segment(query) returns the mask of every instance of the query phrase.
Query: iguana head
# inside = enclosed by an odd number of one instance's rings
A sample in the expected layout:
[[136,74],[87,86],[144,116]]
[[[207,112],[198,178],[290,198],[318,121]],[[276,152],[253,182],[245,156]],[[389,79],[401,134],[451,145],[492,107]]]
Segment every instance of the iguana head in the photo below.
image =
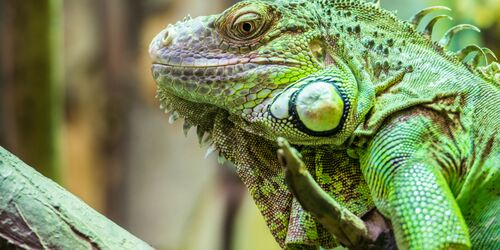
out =
[[[234,124],[247,131],[273,141],[279,136],[284,137],[296,144],[341,144],[354,129],[354,114],[358,87],[355,78],[348,65],[346,55],[339,45],[333,48],[317,4],[313,1],[245,1],[237,4],[220,14],[184,20],[168,27],[157,35],[150,47],[150,53],[154,61],[152,70],[160,91],[189,103],[195,110],[202,106],[211,106],[229,114]],[[314,75],[327,67],[331,70],[321,73],[322,80],[315,79],[315,84],[308,84],[318,75]]]

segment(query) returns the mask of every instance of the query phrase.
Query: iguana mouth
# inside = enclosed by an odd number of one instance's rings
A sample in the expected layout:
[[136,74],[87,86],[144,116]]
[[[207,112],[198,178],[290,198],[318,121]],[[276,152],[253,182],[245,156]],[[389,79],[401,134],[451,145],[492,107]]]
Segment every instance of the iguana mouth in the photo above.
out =
[[188,61],[184,60],[180,63],[169,63],[172,59],[170,58],[159,60],[153,63],[153,65],[159,65],[168,67],[179,68],[213,68],[233,66],[242,65],[254,64],[259,65],[276,65],[294,67],[306,66],[307,64],[293,59],[273,58],[257,57],[259,58],[243,58],[221,59],[200,59]]
[[[164,88],[172,94],[188,101],[210,104],[227,110],[232,108],[234,109],[242,107],[248,101],[254,101],[255,105],[260,104],[273,91],[278,90],[278,84],[269,80],[269,76],[278,72],[287,72],[299,67],[302,71],[307,66],[303,66],[303,62],[292,60],[277,58],[270,58],[258,57],[260,58],[232,59],[225,60],[219,59],[209,59],[211,60],[198,59],[194,61],[177,59],[174,63],[170,60],[165,59],[161,59],[157,57],[152,65],[152,73],[154,78],[158,85]],[[247,100],[246,96],[252,94],[256,97],[252,100]],[[257,89],[268,89],[265,91],[260,92],[257,99]],[[243,111],[243,107],[239,110]]]

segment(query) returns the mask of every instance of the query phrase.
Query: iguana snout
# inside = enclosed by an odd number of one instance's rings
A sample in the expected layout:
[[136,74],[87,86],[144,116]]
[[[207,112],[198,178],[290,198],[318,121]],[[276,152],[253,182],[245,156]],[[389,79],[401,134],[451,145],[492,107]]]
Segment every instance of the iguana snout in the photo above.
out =
[[[224,75],[231,72],[241,72],[249,70],[254,67],[244,58],[224,51],[218,47],[221,40],[215,33],[213,29],[213,24],[216,20],[216,16],[206,16],[193,19],[187,18],[183,21],[169,26],[158,34],[153,40],[149,50],[153,63],[152,69],[154,78],[160,86],[179,97],[193,101],[210,103],[218,98],[215,97],[227,94],[228,85],[222,81]],[[222,102],[217,102],[218,105],[222,105]]]

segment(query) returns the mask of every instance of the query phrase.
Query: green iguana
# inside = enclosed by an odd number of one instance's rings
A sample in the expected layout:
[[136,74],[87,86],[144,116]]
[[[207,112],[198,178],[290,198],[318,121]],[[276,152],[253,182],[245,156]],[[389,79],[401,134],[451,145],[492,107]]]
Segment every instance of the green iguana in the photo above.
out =
[[[172,111],[170,122],[183,116],[185,133],[194,125],[201,144],[209,145],[209,152],[218,151],[220,160],[228,159],[237,166],[237,173],[248,188],[277,242],[284,248],[316,249],[333,247],[339,244],[353,248],[374,231],[367,218],[375,208],[389,221],[398,249],[500,249],[499,194],[500,142],[497,135],[500,130],[500,64],[487,61],[495,56],[490,50],[471,45],[455,53],[447,49],[451,39],[460,29],[477,29],[469,24],[452,27],[439,42],[431,41],[433,26],[446,15],[435,16],[419,33],[416,28],[427,14],[446,7],[430,7],[419,12],[409,21],[401,21],[376,3],[348,0],[272,1],[245,1],[232,6],[221,14],[194,18],[188,17],[160,32],[150,44],[150,53],[153,60],[152,73],[158,85],[158,96],[165,111]],[[301,189],[293,179],[298,173],[316,180],[311,187]],[[291,175],[280,167],[299,164]],[[478,67],[483,57],[487,66]],[[313,204],[308,199],[320,199]],[[331,215],[320,211],[332,211]]]

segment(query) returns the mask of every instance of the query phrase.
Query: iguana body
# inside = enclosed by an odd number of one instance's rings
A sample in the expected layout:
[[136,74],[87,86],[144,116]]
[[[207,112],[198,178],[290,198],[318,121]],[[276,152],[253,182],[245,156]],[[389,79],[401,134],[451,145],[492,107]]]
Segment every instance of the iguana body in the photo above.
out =
[[[276,137],[285,137],[301,152],[303,161],[320,186],[340,203],[358,216],[363,216],[375,207],[387,218],[391,220],[398,247],[402,249],[438,249],[455,248],[496,249],[500,248],[500,224],[496,215],[500,209],[499,188],[500,145],[498,138],[500,115],[500,73],[496,62],[487,68],[475,69],[478,57],[473,58],[473,66],[468,66],[460,60],[476,47],[469,47],[456,55],[446,49],[450,36],[445,36],[440,45],[430,40],[429,33],[420,34],[415,27],[423,15],[417,15],[413,23],[398,20],[394,15],[372,4],[352,1],[318,1],[248,1],[237,4],[219,15],[187,19],[164,30],[153,40],[150,50],[153,60],[153,75],[159,86],[159,97],[164,107],[173,110],[172,121],[180,116],[185,118],[186,129],[195,124],[201,141],[213,143],[211,147],[236,165],[240,176],[249,189],[275,237],[282,247],[300,246],[304,248],[317,246],[332,247],[336,244],[334,237],[312,218],[291,195],[276,157]],[[432,32],[433,19],[425,30]]]

